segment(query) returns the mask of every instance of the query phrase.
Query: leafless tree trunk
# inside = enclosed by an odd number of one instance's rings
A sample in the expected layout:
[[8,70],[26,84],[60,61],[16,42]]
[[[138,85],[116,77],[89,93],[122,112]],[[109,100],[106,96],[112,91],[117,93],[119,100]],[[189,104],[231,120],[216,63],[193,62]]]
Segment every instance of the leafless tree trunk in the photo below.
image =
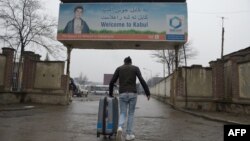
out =
[[[173,50],[168,50],[164,51],[160,50],[157,50],[153,51],[152,54],[151,54],[153,58],[156,58],[156,62],[163,63],[161,64],[165,63],[167,68],[167,72],[169,76],[176,68],[175,67],[175,51]],[[179,58],[178,62],[178,66],[183,64],[184,62],[186,65],[186,60],[189,59],[194,58],[197,54],[197,52],[191,48],[191,43],[189,42],[185,44],[184,47],[179,49],[178,58]],[[185,52],[184,50],[185,48]]]
[[[43,14],[41,4],[39,0],[0,0],[0,19],[2,28],[6,28],[7,33],[0,33],[0,40],[4,40],[8,47],[15,48],[17,52],[20,52],[19,61],[18,73],[21,71],[22,67],[21,68],[23,56],[23,52],[28,49],[34,48],[38,50],[42,48],[48,52],[55,57],[58,57],[64,49],[60,43],[55,40],[56,31],[55,30],[57,26],[56,22],[50,16]],[[21,85],[19,83],[19,88]],[[18,79],[20,79],[20,75]]]

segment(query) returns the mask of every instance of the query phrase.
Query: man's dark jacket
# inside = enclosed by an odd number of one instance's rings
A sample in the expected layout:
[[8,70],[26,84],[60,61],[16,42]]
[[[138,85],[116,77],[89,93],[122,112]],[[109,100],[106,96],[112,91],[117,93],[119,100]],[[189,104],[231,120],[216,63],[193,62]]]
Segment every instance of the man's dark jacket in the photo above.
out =
[[130,92],[137,93],[136,84],[136,78],[137,76],[140,82],[141,83],[146,95],[149,96],[150,96],[150,92],[148,87],[145,81],[142,77],[140,70],[138,67],[130,64],[125,64],[117,68],[110,82],[109,87],[109,92],[110,96],[113,96],[113,88],[114,84],[117,80],[119,77],[119,93],[122,94],[120,93]]
[[[64,29],[63,33],[74,33],[74,19],[70,20],[72,21],[69,21]],[[82,27],[83,27],[81,32],[84,33],[89,33],[89,28],[87,24],[84,20],[80,19],[81,21],[81,23]]]

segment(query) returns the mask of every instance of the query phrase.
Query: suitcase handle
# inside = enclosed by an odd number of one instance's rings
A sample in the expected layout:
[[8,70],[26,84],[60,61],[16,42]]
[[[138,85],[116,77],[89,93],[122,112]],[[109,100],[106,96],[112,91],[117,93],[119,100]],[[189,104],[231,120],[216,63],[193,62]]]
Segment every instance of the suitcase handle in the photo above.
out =
[[106,114],[107,110],[106,112],[107,108],[106,110],[107,106],[107,97],[105,97],[104,100],[103,114],[103,134],[106,134]]

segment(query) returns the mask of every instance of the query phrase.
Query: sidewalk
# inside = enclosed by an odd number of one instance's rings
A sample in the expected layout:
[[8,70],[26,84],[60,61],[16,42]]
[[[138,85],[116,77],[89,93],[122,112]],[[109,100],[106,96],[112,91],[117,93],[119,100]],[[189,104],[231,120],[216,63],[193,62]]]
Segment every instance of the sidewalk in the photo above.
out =
[[211,112],[205,111],[191,110],[175,108],[174,109],[191,114],[192,115],[207,119],[215,121],[223,122],[227,124],[239,124],[250,125],[250,114],[241,114],[235,113],[219,112]]

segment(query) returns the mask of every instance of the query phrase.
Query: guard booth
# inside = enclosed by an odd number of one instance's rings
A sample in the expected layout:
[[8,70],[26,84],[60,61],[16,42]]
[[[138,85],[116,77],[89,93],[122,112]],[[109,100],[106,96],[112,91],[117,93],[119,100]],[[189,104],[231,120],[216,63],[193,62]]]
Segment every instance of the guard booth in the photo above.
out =
[[69,75],[70,53],[73,48],[86,49],[127,49],[150,50],[175,49],[176,54],[176,63],[178,60],[178,50],[182,45],[186,43],[188,35],[187,28],[187,7],[186,0],[61,0],[59,15],[57,40],[64,44],[67,48],[68,52],[67,65],[67,75]]

